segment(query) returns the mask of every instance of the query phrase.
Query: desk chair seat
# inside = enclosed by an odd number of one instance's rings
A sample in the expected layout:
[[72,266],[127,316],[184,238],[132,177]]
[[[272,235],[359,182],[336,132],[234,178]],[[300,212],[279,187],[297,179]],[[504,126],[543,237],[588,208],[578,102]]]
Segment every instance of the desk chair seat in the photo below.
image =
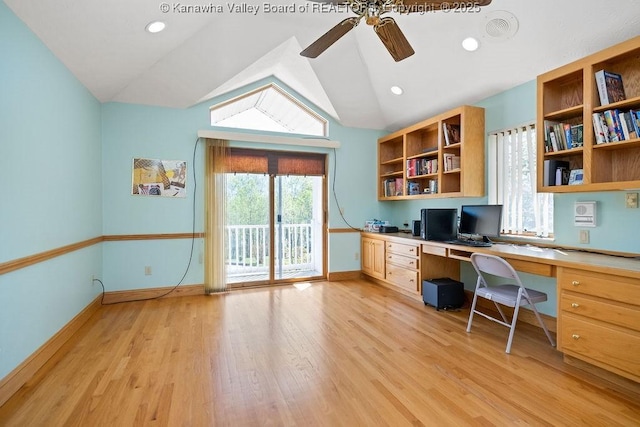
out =
[[[547,297],[546,293],[530,289],[524,287],[518,275],[508,262],[498,256],[474,253],[471,256],[471,262],[478,275],[474,296],[467,327],[467,332],[470,332],[474,314],[478,314],[486,318],[509,328],[510,331],[505,353],[510,353],[514,333],[520,306],[529,305],[553,347],[555,343],[535,306],[536,303],[546,301]],[[476,310],[476,306],[478,297],[492,301],[500,314],[502,320]],[[486,280],[486,274],[505,278],[516,283],[489,286]],[[510,323],[499,305],[503,305],[514,308],[513,316]]]

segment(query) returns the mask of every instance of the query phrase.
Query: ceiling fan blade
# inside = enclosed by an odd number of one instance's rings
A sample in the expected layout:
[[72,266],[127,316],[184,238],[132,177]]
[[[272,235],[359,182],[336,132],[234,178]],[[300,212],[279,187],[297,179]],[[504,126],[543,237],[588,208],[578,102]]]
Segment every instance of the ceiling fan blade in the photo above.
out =
[[463,8],[471,9],[474,5],[480,7],[489,5],[493,0],[478,0],[466,2],[456,2],[449,0],[443,0],[445,1],[437,0],[402,0],[403,8],[399,8],[399,11],[406,13],[432,11],[445,10],[449,10],[453,11],[454,9],[462,11]]
[[315,58],[325,51],[329,47],[334,43],[357,25],[360,19],[359,17],[351,17],[342,21],[324,34],[300,53],[303,56],[311,58]]
[[392,18],[386,17],[381,20],[379,24],[375,25],[374,29],[380,39],[396,62],[398,62],[414,54],[415,52],[396,23]]

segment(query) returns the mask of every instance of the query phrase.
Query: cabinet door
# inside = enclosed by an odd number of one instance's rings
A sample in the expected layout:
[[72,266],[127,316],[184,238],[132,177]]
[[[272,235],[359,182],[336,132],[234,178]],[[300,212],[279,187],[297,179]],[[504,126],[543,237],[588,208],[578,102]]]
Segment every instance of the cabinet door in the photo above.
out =
[[364,273],[370,276],[385,279],[385,242],[381,240],[366,238],[362,238],[361,263],[361,268]]

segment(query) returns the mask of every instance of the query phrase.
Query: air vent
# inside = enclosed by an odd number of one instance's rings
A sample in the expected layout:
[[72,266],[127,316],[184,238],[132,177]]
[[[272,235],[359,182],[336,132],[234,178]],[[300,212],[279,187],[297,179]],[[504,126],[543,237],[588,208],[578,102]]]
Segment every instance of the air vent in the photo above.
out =
[[485,35],[483,38],[490,41],[502,41],[510,39],[517,33],[519,26],[517,18],[509,12],[505,11],[495,11],[487,14],[485,18],[483,31]]

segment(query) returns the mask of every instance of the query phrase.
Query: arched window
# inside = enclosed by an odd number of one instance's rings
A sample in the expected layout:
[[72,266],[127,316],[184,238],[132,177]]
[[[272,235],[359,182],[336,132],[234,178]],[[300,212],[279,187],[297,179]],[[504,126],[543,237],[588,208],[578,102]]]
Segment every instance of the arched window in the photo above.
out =
[[317,136],[327,136],[327,120],[309,108],[276,84],[272,83],[216,105],[210,108],[212,126],[258,130]]

